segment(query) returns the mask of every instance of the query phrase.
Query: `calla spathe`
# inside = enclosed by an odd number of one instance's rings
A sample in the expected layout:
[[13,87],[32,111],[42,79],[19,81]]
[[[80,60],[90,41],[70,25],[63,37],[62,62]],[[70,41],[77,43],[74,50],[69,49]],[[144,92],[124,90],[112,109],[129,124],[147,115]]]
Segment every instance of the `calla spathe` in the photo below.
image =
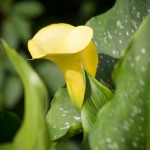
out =
[[51,60],[53,62],[60,68],[64,75],[69,95],[70,95],[71,99],[77,107],[81,109],[82,107],[83,102],[84,98],[85,88],[81,66],[82,65],[84,69],[92,75],[95,76],[98,63],[98,55],[95,47],[91,39],[92,39],[93,35],[93,31],[90,27],[84,26],[79,26],[75,27],[71,25],[62,23],[58,24],[53,24],[46,27],[40,30],[28,43],[28,48],[31,54],[33,59],[44,58]]

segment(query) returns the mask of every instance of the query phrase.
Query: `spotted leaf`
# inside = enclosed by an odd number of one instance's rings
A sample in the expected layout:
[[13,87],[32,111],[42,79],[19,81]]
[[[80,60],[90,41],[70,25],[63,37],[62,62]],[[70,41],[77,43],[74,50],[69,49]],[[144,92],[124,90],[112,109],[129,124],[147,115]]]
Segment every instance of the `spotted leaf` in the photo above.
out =
[[92,27],[94,31],[94,35],[93,39],[94,43],[97,48],[99,55],[99,68],[97,72],[96,78],[102,82],[103,84],[112,89],[114,89],[114,85],[111,79],[111,73],[114,67],[114,65],[118,60],[120,57],[122,50],[126,49],[128,46],[130,39],[131,35],[135,32],[145,17],[150,11],[150,1],[148,0],[116,0],[114,7],[107,12],[103,14],[96,16],[89,20],[86,25]]
[[59,141],[62,139],[70,137],[82,131],[81,118],[79,110],[74,105],[71,101],[66,88],[62,88],[58,90],[53,100],[52,101],[51,107],[48,113],[47,118],[48,125],[50,134],[51,134],[51,139],[54,141]]
[[150,32],[150,14],[144,21],[138,30],[131,39],[129,46],[121,59],[118,64],[114,72],[113,76],[117,87],[116,92],[114,96],[110,102],[106,104],[103,108],[98,114],[97,120],[93,128],[89,134],[88,141],[89,139],[90,146],[92,150],[96,150],[101,149],[106,150],[110,149],[121,150],[132,150],[136,149],[141,150],[149,150],[150,148],[150,104],[150,83],[149,76],[150,72],[149,68],[150,64]]

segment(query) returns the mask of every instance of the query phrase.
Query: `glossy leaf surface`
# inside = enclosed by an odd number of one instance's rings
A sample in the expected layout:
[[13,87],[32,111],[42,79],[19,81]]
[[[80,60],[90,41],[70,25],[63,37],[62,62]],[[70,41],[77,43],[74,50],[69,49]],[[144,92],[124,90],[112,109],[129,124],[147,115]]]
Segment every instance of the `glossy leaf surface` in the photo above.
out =
[[90,131],[90,130],[95,122],[97,115],[98,111],[110,100],[113,94],[112,93],[109,89],[104,86],[93,77],[90,75],[85,71],[85,80],[86,88],[85,93],[84,104],[81,113],[82,123],[84,131],[85,134]]
[[93,41],[96,47],[99,54],[99,66],[96,77],[102,83],[108,87],[114,90],[114,85],[111,78],[111,73],[113,69],[116,62],[117,62],[121,55],[122,51],[126,49],[127,48],[130,41],[130,38],[132,34],[136,31],[141,23],[145,17],[150,11],[150,1],[148,0],[116,0],[116,2],[114,6],[110,10],[103,14],[97,16],[90,19],[86,24],[87,25],[93,28],[94,32],[94,36]]
[[48,113],[47,118],[48,125],[50,134],[51,134],[51,138],[53,141],[57,141],[62,139],[63,138],[68,138],[82,131],[81,118],[80,112],[79,111],[77,107],[71,101],[66,88],[62,88],[58,90],[52,101],[51,107]]
[[116,92],[112,100],[103,107],[102,111],[99,112],[97,120],[94,126],[89,135],[89,139],[90,145],[92,150],[103,149],[103,150],[112,149],[131,150],[135,149],[142,150],[142,149],[146,150],[150,149],[150,115],[150,83],[149,76],[150,72],[149,68],[150,64],[150,50],[149,52],[150,46],[150,15],[144,21],[137,32],[134,35],[131,40],[130,44],[125,53],[119,62],[115,71],[113,75],[117,87]]

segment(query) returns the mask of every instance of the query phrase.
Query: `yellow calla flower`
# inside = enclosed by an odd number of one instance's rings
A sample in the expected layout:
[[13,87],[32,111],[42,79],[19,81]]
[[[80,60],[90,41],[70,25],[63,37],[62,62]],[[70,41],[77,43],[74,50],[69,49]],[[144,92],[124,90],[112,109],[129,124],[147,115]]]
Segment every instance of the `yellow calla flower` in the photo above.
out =
[[98,63],[98,55],[95,47],[92,41],[93,31],[90,27],[84,26],[79,26],[75,27],[71,25],[67,24],[59,23],[61,24],[53,24],[46,27],[40,30],[28,43],[28,48],[33,58],[34,59],[41,58],[45,58],[50,60],[53,62],[60,68],[64,75],[69,95],[70,95],[71,99],[77,107],[81,109],[82,107],[84,97],[85,89],[82,72],[81,65],[85,68],[84,69],[92,75],[95,76]]

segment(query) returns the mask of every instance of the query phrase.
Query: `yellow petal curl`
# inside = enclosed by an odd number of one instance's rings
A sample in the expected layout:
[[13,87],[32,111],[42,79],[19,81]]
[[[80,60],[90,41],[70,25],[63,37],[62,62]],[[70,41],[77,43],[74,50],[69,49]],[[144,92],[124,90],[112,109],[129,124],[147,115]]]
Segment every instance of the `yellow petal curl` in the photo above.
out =
[[67,24],[61,24],[56,24],[50,25],[40,30],[28,43],[28,48],[33,58],[34,59],[41,58],[45,58],[50,60],[56,64],[61,70],[63,73],[65,78],[68,91],[71,98],[71,99],[77,107],[81,109],[82,107],[84,97],[85,89],[81,67],[81,64],[84,68],[84,69],[92,75],[95,76],[98,63],[98,55],[96,51],[96,49],[92,41],[93,31],[90,27],[85,26],[81,26],[75,27],[71,25]]

